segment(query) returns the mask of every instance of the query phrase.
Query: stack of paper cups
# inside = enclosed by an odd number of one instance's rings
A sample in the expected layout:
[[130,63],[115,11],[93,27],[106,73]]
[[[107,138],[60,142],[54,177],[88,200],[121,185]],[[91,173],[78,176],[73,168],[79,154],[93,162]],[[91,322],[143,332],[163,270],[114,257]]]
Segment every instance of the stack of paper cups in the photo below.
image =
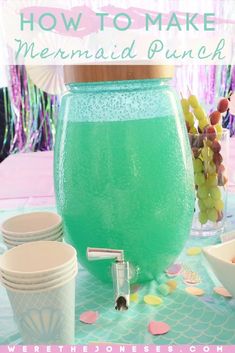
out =
[[75,316],[75,278],[77,274],[77,261],[76,250],[71,246],[64,243],[46,241],[23,244],[8,251],[0,257],[0,273],[2,285],[6,288],[8,295],[21,336],[24,344],[28,345],[39,344],[74,344]]
[[11,218],[7,220],[2,224],[1,229],[2,234],[5,245],[10,249],[28,242],[41,241],[63,241],[63,226],[61,217],[57,214],[52,212],[34,212],[32,213],[22,214]]

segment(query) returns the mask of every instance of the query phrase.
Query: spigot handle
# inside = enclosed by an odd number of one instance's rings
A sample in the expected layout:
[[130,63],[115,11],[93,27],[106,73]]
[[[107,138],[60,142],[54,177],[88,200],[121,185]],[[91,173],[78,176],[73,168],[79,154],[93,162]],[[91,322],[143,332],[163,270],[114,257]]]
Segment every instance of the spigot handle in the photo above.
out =
[[114,259],[118,262],[123,262],[124,260],[124,252],[123,250],[119,250],[100,248],[88,248],[87,251],[87,256],[88,260],[93,261],[109,259]]
[[124,251],[122,250],[107,249],[99,248],[87,248],[87,256],[88,260],[92,261],[99,260],[112,259],[116,261],[112,265],[112,275],[114,288],[115,304],[115,309],[120,311],[121,310],[127,310],[129,306],[130,300],[130,289],[129,276],[130,278],[129,271],[129,263],[124,261]]

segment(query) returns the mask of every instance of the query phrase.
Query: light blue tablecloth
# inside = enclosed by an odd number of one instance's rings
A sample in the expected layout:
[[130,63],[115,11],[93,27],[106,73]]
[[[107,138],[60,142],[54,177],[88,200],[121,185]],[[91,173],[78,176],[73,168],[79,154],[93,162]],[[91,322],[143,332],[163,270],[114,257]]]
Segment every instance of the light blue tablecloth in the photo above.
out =
[[[147,305],[142,301],[145,294],[158,294],[156,282],[152,282],[140,288],[138,292],[139,299],[138,303],[132,303],[130,309],[126,312],[116,312],[113,308],[113,292],[111,287],[100,282],[91,275],[85,269],[80,269],[77,279],[76,304],[76,344],[86,344],[92,342],[164,344],[235,344],[235,300],[222,298],[213,292],[213,288],[219,284],[207,265],[202,255],[191,257],[186,254],[186,249],[193,246],[205,246],[219,242],[218,238],[202,239],[190,238],[177,262],[188,266],[193,271],[197,271],[202,280],[198,286],[205,291],[205,296],[201,298],[193,297],[185,292],[186,287],[181,276],[177,276],[178,288],[174,293],[163,299],[163,304],[157,307]],[[4,288],[0,287],[0,344],[9,344],[21,342],[13,317],[10,305]],[[148,323],[152,320],[163,321],[171,325],[171,330],[166,336],[151,336],[147,331]],[[80,314],[87,310],[98,311],[100,315],[99,319],[95,325],[84,325],[79,320]],[[229,200],[227,230],[235,229],[235,194],[231,194]],[[9,217],[22,211],[18,210],[12,212],[1,212],[0,222]],[[205,302],[206,298],[213,302]]]

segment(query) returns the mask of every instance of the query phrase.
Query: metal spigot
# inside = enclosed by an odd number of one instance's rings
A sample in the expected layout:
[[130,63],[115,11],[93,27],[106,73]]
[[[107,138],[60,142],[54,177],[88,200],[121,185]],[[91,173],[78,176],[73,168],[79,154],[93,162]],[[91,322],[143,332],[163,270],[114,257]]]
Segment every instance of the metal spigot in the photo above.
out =
[[87,248],[87,256],[88,260],[92,261],[109,259],[113,259],[116,261],[112,265],[112,274],[114,290],[115,298],[115,309],[119,311],[127,310],[129,306],[130,300],[130,285],[129,280],[130,276],[129,263],[124,261],[124,251],[122,250],[105,249],[95,248]]

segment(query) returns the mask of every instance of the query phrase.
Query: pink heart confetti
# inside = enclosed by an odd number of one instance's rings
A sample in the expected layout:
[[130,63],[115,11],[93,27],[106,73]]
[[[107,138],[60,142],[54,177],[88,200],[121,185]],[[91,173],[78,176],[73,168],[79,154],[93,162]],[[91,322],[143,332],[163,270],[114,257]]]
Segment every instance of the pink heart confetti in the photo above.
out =
[[153,335],[163,335],[169,332],[170,330],[170,326],[167,324],[163,322],[161,322],[151,321],[148,326],[148,331]]
[[233,296],[223,287],[215,287],[214,290],[214,292],[221,296],[228,298],[230,298]]
[[182,269],[182,266],[179,264],[172,264],[174,265],[170,266],[170,268],[168,268],[166,272],[168,276],[175,276],[179,275]]
[[98,312],[90,311],[89,311],[82,313],[80,316],[80,321],[86,324],[95,324],[99,317],[99,316]]

